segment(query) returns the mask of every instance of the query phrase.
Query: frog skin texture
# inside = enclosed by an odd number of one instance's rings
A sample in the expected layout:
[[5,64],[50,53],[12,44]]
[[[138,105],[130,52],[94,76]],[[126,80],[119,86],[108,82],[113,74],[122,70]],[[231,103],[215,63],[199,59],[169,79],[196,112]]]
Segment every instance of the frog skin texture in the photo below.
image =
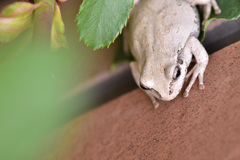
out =
[[[174,99],[180,92],[185,81],[191,76],[190,81],[184,92],[184,97],[187,97],[192,86],[196,79],[199,78],[199,89],[204,89],[203,76],[209,60],[207,52],[198,39],[200,31],[200,21],[198,12],[195,6],[197,4],[202,4],[206,8],[203,15],[207,15],[206,10],[210,6],[211,11],[211,5],[215,6],[214,9],[220,10],[216,2],[212,3],[213,0],[203,0],[199,3],[200,0],[143,0],[139,1],[136,1],[129,20],[128,25],[124,32],[124,48],[126,52],[131,52],[136,60],[130,63],[130,67],[134,78],[137,84],[150,98],[155,108],[159,106],[157,99],[168,101]],[[197,62],[195,65],[188,73],[188,67],[191,62],[193,54]]]

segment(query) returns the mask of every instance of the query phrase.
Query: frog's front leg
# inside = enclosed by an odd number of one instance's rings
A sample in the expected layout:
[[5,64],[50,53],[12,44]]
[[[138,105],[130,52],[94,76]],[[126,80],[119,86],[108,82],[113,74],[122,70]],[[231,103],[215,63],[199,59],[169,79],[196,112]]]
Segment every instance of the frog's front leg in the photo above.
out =
[[199,80],[199,89],[204,89],[203,77],[206,67],[208,63],[209,58],[207,53],[205,49],[197,38],[193,36],[190,36],[188,39],[184,49],[184,53],[189,56],[189,54],[193,54],[195,57],[197,63],[195,65],[191,70],[186,76],[186,80],[192,75],[191,79],[185,91],[183,96],[186,97],[189,95],[189,92],[194,82],[195,82],[198,76]]
[[[137,62],[136,61],[132,61],[130,64],[130,69],[131,67],[132,74],[136,83],[139,87],[140,88],[141,88],[140,83],[140,72],[138,68]],[[149,92],[150,91],[144,90],[143,90],[149,97],[151,100],[153,104],[155,109],[158,108],[159,104],[155,98],[155,97],[152,96]]]

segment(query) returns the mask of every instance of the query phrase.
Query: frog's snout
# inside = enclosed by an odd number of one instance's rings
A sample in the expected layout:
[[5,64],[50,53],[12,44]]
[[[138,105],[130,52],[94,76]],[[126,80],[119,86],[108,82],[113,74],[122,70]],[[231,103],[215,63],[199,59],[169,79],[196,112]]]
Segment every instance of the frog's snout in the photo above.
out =
[[155,98],[162,99],[162,97],[160,93],[154,89],[152,88],[150,88],[146,86],[140,82],[140,88],[144,90],[148,90],[151,91],[152,94]]
[[140,87],[144,90],[149,90],[151,89],[145,86],[145,85],[140,82]]

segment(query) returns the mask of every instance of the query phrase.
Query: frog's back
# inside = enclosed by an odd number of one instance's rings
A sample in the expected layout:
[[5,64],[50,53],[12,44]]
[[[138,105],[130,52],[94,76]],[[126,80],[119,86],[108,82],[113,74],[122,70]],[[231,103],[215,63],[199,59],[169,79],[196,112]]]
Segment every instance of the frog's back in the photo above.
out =
[[130,49],[134,52],[135,42],[139,46],[141,46],[142,50],[148,53],[151,52],[159,52],[162,54],[168,54],[168,56],[175,56],[177,51],[183,48],[189,36],[192,35],[198,38],[199,32],[199,18],[197,10],[184,0],[142,0],[136,7],[131,17],[129,25],[129,38],[130,46],[134,47]]

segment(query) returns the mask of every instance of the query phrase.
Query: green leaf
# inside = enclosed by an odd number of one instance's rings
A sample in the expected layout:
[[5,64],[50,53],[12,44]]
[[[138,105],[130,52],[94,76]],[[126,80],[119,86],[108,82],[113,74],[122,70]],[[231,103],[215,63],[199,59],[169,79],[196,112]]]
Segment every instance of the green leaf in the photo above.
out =
[[52,48],[56,48],[55,49],[62,47],[67,47],[67,44],[65,34],[64,36],[65,29],[61,14],[59,6],[55,3],[54,10],[52,25],[51,40],[51,44]]
[[217,19],[234,20],[240,17],[240,0],[217,0],[217,2],[222,11],[221,14],[217,15],[214,13],[213,9],[210,17],[207,21],[205,25],[204,31],[200,34],[199,39],[199,40],[203,41],[204,37],[205,39],[205,34],[207,27],[210,23],[212,20]]
[[34,4],[23,2],[17,2],[10,5],[3,9],[3,10],[0,14],[0,42],[8,42],[13,40],[23,31],[31,26],[33,22],[33,11],[45,3],[40,3]]
[[95,50],[96,49],[102,48],[111,44],[121,32],[128,19],[130,10],[133,6],[133,0],[84,0],[82,5],[81,5],[79,13],[76,18],[77,24],[77,29],[79,33],[80,40],[82,40],[89,46]]

